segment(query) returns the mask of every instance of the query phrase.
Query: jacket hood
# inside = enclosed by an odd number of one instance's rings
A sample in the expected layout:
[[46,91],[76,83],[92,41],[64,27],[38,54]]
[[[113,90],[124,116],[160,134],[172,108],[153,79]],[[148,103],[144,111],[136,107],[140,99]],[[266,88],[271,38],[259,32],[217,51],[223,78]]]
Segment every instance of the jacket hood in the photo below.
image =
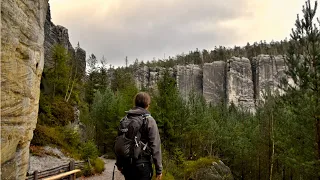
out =
[[140,115],[145,114],[149,114],[151,113],[147,110],[143,108],[139,107],[135,107],[133,108],[128,111],[125,112],[128,114],[135,114]]

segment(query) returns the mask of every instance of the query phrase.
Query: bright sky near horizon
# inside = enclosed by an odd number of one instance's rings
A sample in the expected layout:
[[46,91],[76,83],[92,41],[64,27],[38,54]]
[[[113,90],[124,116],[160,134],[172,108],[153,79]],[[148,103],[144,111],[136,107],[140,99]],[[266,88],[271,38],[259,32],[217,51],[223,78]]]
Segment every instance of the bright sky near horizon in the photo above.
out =
[[272,40],[279,41],[290,37],[291,28],[293,28],[297,13],[301,13],[305,0],[187,0],[69,0],[50,0],[52,22],[57,25],[62,25],[68,29],[71,43],[75,46],[79,40],[81,48],[86,50],[88,56],[92,53],[96,55],[100,60],[104,54],[109,64],[117,66],[125,64],[125,57],[128,56],[129,61],[132,62],[137,58],[144,61],[166,57],[188,52],[197,48],[211,50],[216,46],[220,45],[229,47],[238,46],[243,46],[248,42],[251,44],[256,41],[265,40],[269,42]]

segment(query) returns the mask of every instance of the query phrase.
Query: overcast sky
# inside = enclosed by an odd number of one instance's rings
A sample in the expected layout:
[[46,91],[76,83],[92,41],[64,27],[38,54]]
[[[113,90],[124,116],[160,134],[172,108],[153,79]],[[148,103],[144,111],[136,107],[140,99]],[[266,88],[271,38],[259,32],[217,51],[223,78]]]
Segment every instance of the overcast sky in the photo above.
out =
[[125,64],[125,57],[126,55],[131,63],[137,58],[144,61],[166,57],[188,52],[197,48],[210,50],[219,45],[233,47],[234,45],[243,46],[248,42],[251,44],[256,41],[265,40],[268,42],[272,40],[282,40],[290,35],[291,29],[294,25],[296,14],[301,12],[302,6],[305,0],[50,0],[51,12],[53,24],[65,26],[68,30],[71,43],[75,46],[79,40],[80,46],[87,51],[87,57],[92,53],[100,59],[105,56],[109,64],[117,66]]

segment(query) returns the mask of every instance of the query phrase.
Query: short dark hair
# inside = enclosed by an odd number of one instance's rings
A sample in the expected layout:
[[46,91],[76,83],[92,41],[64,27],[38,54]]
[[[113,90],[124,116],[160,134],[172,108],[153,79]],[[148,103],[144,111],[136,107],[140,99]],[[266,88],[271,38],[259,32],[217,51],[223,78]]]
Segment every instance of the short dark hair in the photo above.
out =
[[148,93],[144,92],[140,92],[136,94],[134,99],[135,105],[135,106],[143,108],[147,108],[150,103],[151,103],[151,99]]

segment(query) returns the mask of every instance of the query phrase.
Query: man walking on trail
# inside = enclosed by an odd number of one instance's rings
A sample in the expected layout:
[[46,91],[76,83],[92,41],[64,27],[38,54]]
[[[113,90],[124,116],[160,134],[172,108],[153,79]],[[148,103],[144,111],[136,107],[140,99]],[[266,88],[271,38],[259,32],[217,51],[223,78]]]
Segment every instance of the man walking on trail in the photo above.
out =
[[[155,166],[156,172],[156,177],[160,180],[162,176],[162,163],[161,144],[160,137],[158,129],[156,122],[148,110],[151,100],[150,95],[144,92],[140,92],[134,97],[135,107],[126,112],[128,114],[121,120],[118,135],[120,136],[122,135],[126,137],[125,139],[131,139],[134,144],[134,148],[139,148],[138,153],[136,149],[130,154],[135,154],[133,158],[132,155],[125,158],[117,156],[117,161],[116,163],[117,167],[122,173],[125,177],[126,180],[151,180],[153,173],[152,164],[152,160]],[[131,125],[135,123],[139,125]],[[136,135],[130,135],[130,133],[134,134]]]

